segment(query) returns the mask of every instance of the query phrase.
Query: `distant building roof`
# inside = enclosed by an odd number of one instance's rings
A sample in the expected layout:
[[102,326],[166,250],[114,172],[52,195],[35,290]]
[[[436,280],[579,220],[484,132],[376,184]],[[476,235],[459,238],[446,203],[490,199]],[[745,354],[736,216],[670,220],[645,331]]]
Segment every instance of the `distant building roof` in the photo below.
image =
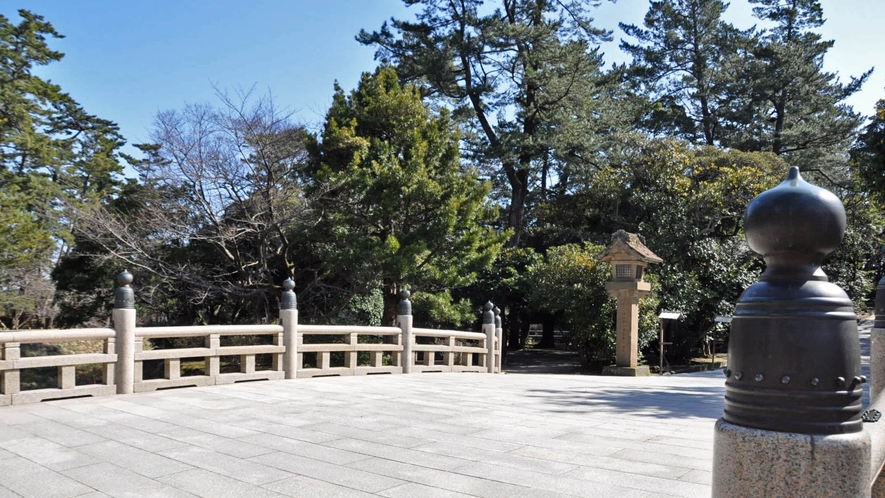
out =
[[617,255],[625,254],[648,263],[662,263],[662,259],[656,255],[644,245],[641,235],[626,232],[623,230],[619,230],[612,235],[611,242],[602,254],[598,258],[600,261],[609,262]]

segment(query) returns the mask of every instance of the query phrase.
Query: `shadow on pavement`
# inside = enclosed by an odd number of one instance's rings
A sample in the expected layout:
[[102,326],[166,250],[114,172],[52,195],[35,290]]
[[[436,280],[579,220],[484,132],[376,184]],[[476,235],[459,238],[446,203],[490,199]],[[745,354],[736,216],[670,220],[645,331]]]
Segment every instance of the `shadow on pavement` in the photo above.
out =
[[587,413],[602,410],[609,412],[619,412],[654,418],[693,418],[702,417],[717,418],[721,416],[724,405],[724,387],[693,387],[649,386],[643,389],[609,388],[584,390],[576,389],[533,389],[528,392],[529,397],[543,400],[545,406],[555,406],[554,413]]
[[523,349],[523,350],[508,352],[506,358],[506,363],[503,367],[503,371],[507,373],[552,374],[580,374],[580,362],[577,352],[547,349]]

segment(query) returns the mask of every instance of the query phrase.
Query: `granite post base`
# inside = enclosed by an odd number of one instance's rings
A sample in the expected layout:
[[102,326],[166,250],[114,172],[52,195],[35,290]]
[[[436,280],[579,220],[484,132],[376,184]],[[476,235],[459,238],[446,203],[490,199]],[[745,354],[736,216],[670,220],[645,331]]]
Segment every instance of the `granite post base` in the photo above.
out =
[[870,437],[864,432],[835,435],[813,435],[762,430],[738,426],[719,419],[715,425],[712,497],[717,498],[784,497],[821,498],[826,497],[870,497]]
[[608,366],[603,368],[602,375],[625,376],[642,377],[646,377],[650,376],[649,366],[641,365],[640,366],[632,367]]

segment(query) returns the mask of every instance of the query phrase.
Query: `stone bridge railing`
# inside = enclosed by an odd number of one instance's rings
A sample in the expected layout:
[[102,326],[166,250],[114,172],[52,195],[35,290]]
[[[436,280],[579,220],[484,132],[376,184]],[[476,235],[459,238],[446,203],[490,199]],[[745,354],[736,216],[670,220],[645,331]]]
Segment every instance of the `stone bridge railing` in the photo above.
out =
[[[120,274],[113,313],[114,328],[7,331],[0,334],[0,406],[74,397],[133,393],[180,387],[214,385],[248,381],[330,376],[438,372],[500,372],[502,337],[500,313],[490,302],[484,306],[482,333],[412,327],[411,305],[408,291],[403,292],[396,327],[299,325],[292,280],[284,282],[279,325],[221,325],[162,327],[137,327],[131,273]],[[22,345],[64,343],[76,341],[102,341],[101,353],[64,354],[22,357]],[[24,369],[57,368],[57,385],[52,388],[22,390],[21,373]],[[101,383],[77,384],[77,367],[101,370]]]

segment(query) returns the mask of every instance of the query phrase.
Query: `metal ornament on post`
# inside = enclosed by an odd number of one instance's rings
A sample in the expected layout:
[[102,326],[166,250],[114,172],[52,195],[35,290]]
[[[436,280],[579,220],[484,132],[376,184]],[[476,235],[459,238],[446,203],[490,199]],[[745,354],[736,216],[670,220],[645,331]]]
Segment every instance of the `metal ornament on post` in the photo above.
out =
[[861,411],[862,383],[859,341],[853,303],[842,289],[829,281],[820,266],[825,256],[836,249],[841,242],[847,224],[844,208],[835,194],[805,182],[794,166],[783,183],[757,196],[748,207],[744,218],[746,238],[751,249],[763,256],[767,266],[759,281],[746,289],[737,302],[731,326],[726,377],[725,411],[716,425],[714,444],[713,495],[719,497],[772,496],[868,496],[869,436],[862,432]]

